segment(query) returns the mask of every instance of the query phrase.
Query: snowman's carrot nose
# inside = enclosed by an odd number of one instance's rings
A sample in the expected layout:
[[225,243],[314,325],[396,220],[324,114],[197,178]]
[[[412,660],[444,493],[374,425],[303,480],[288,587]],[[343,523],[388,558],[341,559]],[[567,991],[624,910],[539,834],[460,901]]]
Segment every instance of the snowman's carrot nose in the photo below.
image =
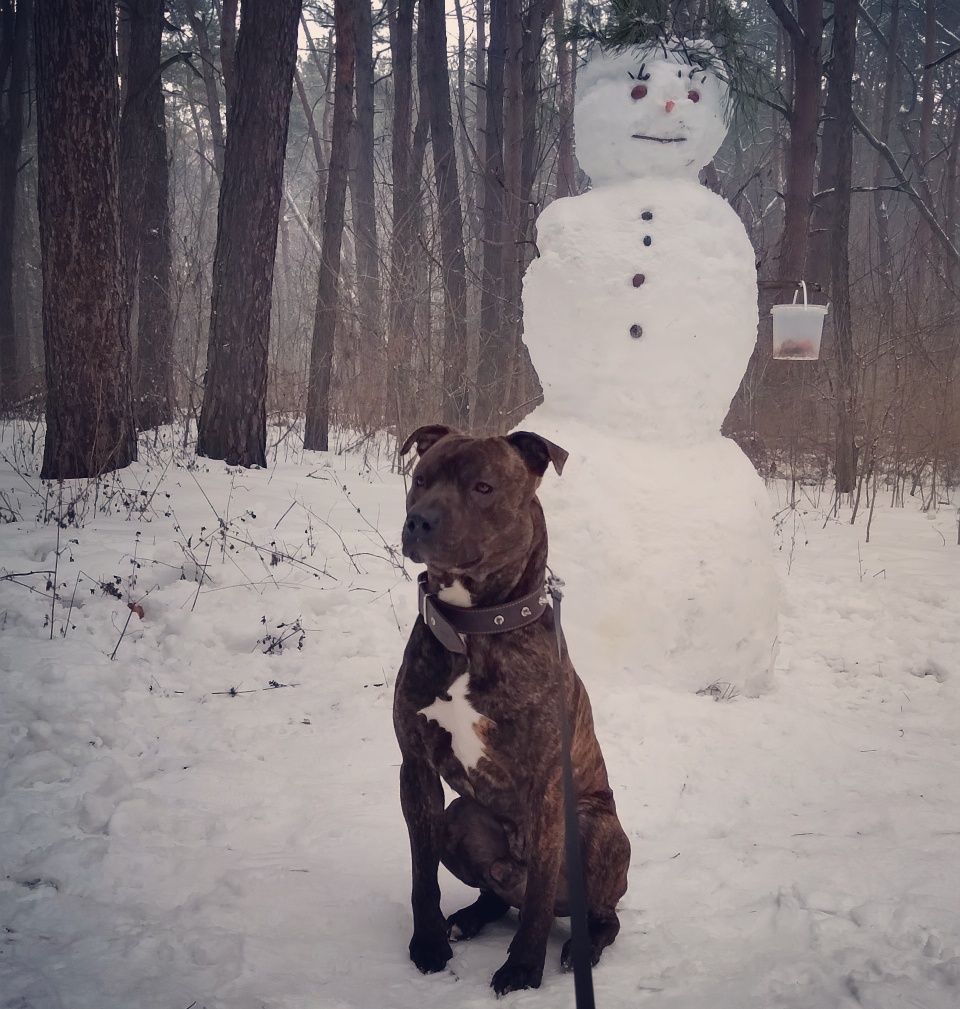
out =
[[676,103],[672,100],[668,100],[665,104],[665,109],[668,114],[672,112],[674,108]]

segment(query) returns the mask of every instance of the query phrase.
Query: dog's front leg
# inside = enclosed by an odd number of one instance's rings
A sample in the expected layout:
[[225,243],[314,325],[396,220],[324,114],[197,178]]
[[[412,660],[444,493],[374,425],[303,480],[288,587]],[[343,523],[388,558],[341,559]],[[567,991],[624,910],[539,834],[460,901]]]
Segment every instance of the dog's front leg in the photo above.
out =
[[448,941],[446,923],[441,911],[438,872],[442,839],[444,799],[442,786],[438,775],[426,762],[405,756],[402,763],[400,776],[402,809],[409,833],[412,862],[412,906],[414,930],[409,946],[411,959],[420,971],[429,973],[441,971],[452,955],[452,950]]
[[551,776],[545,787],[534,789],[535,799],[531,817],[528,850],[527,884],[521,911],[521,923],[510,945],[507,961],[493,975],[491,985],[498,996],[520,989],[539,987],[541,983],[548,936],[554,916],[555,900],[562,858],[562,795],[560,774],[558,769]]

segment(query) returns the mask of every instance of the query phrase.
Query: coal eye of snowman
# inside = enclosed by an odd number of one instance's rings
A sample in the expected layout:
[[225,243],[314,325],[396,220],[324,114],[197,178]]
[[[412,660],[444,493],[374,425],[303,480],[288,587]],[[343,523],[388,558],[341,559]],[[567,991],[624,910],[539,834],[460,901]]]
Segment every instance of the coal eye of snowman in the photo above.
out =
[[630,93],[632,99],[637,100],[641,99],[647,95],[647,87],[643,84],[637,84],[632,89]]
[[688,99],[695,103],[699,102],[701,96],[698,90],[690,90],[687,95]]

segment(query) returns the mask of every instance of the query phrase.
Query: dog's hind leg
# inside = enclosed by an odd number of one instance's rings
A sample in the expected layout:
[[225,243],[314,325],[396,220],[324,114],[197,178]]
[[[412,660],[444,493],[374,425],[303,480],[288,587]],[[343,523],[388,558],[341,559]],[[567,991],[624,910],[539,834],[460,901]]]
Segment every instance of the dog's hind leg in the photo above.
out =
[[[620,923],[615,909],[617,903],[626,891],[630,854],[630,843],[617,818],[615,812],[602,807],[580,812],[580,821],[588,912],[587,921],[594,966],[598,963],[604,949],[615,941],[620,929]],[[563,946],[560,964],[565,968],[571,968],[569,939]],[[566,905],[566,884],[564,879],[562,887],[562,900]],[[564,906],[564,912],[569,914],[569,909]]]
[[478,899],[472,904],[457,911],[447,919],[448,935],[452,941],[461,941],[470,939],[477,935],[485,925],[500,919],[509,911],[509,905],[492,891],[481,890]]
[[511,905],[511,898],[521,893],[525,877],[524,869],[511,857],[507,838],[503,826],[490,811],[472,799],[461,797],[453,801],[444,813],[445,835],[441,858],[448,870],[466,884],[480,889],[480,895],[474,903],[458,911],[446,920],[450,939],[464,940],[472,938],[487,924],[503,917]]

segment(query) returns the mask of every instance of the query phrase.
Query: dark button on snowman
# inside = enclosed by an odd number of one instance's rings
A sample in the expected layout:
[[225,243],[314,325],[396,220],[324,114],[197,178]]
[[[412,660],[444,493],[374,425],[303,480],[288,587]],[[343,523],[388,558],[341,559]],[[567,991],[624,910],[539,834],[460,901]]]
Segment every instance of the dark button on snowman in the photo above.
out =
[[775,657],[778,595],[765,488],[739,447],[720,436],[721,425],[756,340],[757,312],[754,254],[742,224],[727,202],[698,183],[698,171],[712,159],[726,132],[726,86],[712,67],[710,43],[687,42],[612,53],[596,51],[579,78],[575,121],[578,157],[593,181],[590,193],[552,203],[538,219],[539,258],[531,265],[524,284],[524,335],[544,388],[544,402],[523,424],[554,438],[572,452],[563,480],[543,485],[551,532],[551,564],[566,578],[570,636],[598,677],[696,690],[722,680],[750,693],[765,689]]

